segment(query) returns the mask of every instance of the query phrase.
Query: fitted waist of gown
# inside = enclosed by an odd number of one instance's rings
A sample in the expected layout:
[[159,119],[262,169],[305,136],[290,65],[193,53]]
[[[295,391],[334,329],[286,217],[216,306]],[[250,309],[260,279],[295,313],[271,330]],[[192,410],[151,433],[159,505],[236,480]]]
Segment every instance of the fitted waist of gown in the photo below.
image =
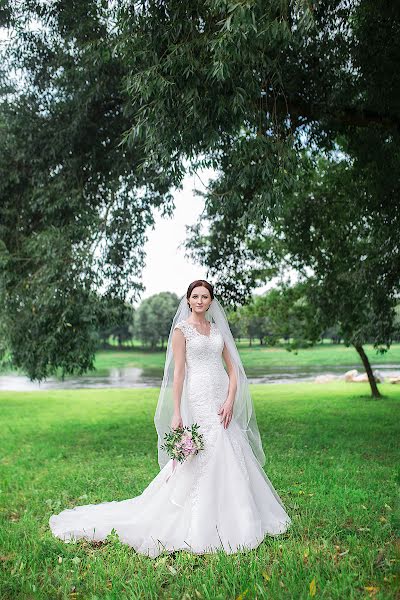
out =
[[220,358],[218,358],[211,362],[209,360],[204,362],[204,366],[200,361],[195,363],[187,362],[186,365],[186,381],[187,385],[196,396],[200,393],[201,389],[205,387],[211,392],[215,392],[211,395],[211,399],[216,394],[220,400],[220,396],[227,393],[229,386],[229,377]]
[[222,360],[217,358],[213,363],[207,362],[207,368],[199,368],[199,363],[197,362],[193,365],[187,363],[186,382],[188,396],[188,400],[192,414],[193,420],[199,424],[202,433],[208,438],[211,432],[221,428],[220,416],[217,411],[226,400],[229,388],[229,377],[223,365]]
[[204,355],[186,356],[186,366],[187,370],[193,373],[200,373],[205,376],[213,372],[214,371],[218,371],[219,373],[227,375],[222,359],[221,354],[211,353],[208,355]]

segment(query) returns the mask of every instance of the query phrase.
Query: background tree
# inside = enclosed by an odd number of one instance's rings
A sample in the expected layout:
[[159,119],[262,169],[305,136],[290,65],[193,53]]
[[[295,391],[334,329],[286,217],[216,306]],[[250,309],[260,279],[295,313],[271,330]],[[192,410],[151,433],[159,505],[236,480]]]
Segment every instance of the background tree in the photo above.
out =
[[175,293],[167,292],[161,292],[143,300],[136,311],[135,318],[135,333],[142,342],[149,345],[153,349],[160,343],[162,349],[168,338],[172,320],[175,314],[179,299]]
[[314,318],[314,309],[307,300],[306,283],[298,283],[294,285],[283,284],[279,287],[272,288],[261,296],[256,297],[254,309],[260,317],[267,319],[269,333],[268,342],[272,345],[283,340],[288,350],[295,350],[301,347],[308,347],[321,339],[321,328]]
[[[194,252],[218,279],[219,288],[227,301],[244,302],[252,289],[276,269],[278,256],[290,255],[300,268],[317,269],[310,303],[319,310],[320,323],[331,325],[339,321],[346,343],[354,343],[366,368],[374,395],[378,395],[363,345],[368,338],[382,351],[394,337],[393,308],[399,287],[399,254],[397,236],[400,222],[399,175],[400,76],[396,66],[400,53],[400,8],[387,1],[378,4],[368,0],[359,3],[327,2],[306,6],[299,3],[274,3],[228,4],[199,2],[189,7],[170,2],[157,9],[151,4],[134,13],[127,10],[122,19],[127,33],[122,51],[132,67],[126,90],[131,100],[142,104],[127,140],[143,140],[169,165],[169,155],[178,167],[182,156],[200,156],[198,164],[211,164],[219,171],[206,196],[206,208],[201,220],[207,217],[215,226],[208,238],[208,249],[200,249],[199,227],[192,230],[191,249],[195,238],[199,243]],[[299,182],[299,173],[312,188],[313,172],[318,180],[317,160],[303,154],[306,143],[318,156],[341,152],[347,158],[336,168],[337,159],[328,167],[339,186],[339,202],[332,201],[332,193],[307,197],[305,185]],[[307,244],[297,245],[299,229]],[[337,178],[338,170],[346,177],[343,185]],[[165,32],[159,45],[155,31]],[[314,222],[309,207],[317,211]]]
[[232,321],[238,323],[236,333],[248,338],[251,347],[254,339],[258,339],[261,345],[263,345],[267,336],[270,340],[270,332],[268,328],[268,320],[265,315],[260,313],[257,309],[257,305],[258,297],[254,297],[245,305],[240,307],[235,311],[231,311],[230,325]]
[[119,347],[122,348],[125,342],[133,342],[134,332],[135,309],[128,303],[125,306],[125,310],[119,310],[118,315],[118,321],[110,326],[99,331],[99,337],[104,347],[110,347],[110,338],[115,339],[117,342]]
[[[237,206],[237,215],[229,208],[229,221],[224,221],[223,229],[230,227],[229,243],[219,244],[219,228],[224,216],[225,206],[215,198],[211,187],[207,203],[210,226],[209,234],[202,236],[198,225],[194,228],[195,234],[188,243],[192,253],[209,268],[211,274],[219,278],[215,268],[215,255],[222,263],[225,256],[238,256],[236,250],[247,244],[253,255],[251,261],[236,262],[229,273],[224,273],[223,286],[228,282],[234,282],[236,269],[249,272],[246,280],[253,281],[251,271],[255,263],[257,275],[263,265],[266,271],[271,267],[270,248],[279,249],[282,269],[294,268],[306,284],[304,291],[315,328],[312,339],[327,327],[338,325],[340,334],[346,345],[352,344],[359,354],[368,375],[373,396],[380,396],[363,345],[370,341],[380,353],[385,351],[395,338],[397,329],[395,308],[398,303],[399,275],[398,247],[394,245],[394,236],[384,215],[384,202],[372,211],[371,190],[371,180],[363,170],[362,174],[347,160],[321,158],[316,161],[305,152],[301,170],[299,167],[296,188],[282,199],[279,212],[266,221],[260,220],[256,229],[253,223],[247,227],[248,235],[242,235],[246,229],[243,217],[243,207]],[[290,327],[290,315],[286,313],[278,320]],[[223,185],[221,178],[214,183],[216,187]]]
[[337,325],[333,325],[335,326],[328,327],[322,332],[321,336],[321,340],[324,341],[325,339],[329,339],[330,340],[332,344],[340,344],[342,339],[340,334],[339,331],[339,326]]
[[[219,267],[219,289],[226,301],[245,301],[253,288],[277,273],[283,255],[291,253],[283,243],[288,199],[298,192],[298,174],[304,172],[304,146],[325,154],[341,149],[366,193],[356,196],[363,218],[373,215],[380,224],[370,236],[385,258],[376,262],[375,276],[384,282],[382,294],[389,291],[390,302],[398,282],[398,188],[400,75],[398,70],[400,6],[387,0],[377,3],[370,0],[355,3],[332,0],[322,3],[297,0],[243,3],[197,0],[193,2],[130,2],[105,4],[96,2],[42,3],[29,0],[5,4],[0,16],[15,35],[3,61],[3,74],[14,69],[23,74],[24,85],[13,89],[11,78],[2,78],[1,141],[6,150],[1,167],[7,174],[0,191],[4,206],[1,264],[3,286],[0,297],[1,311],[10,318],[4,320],[4,343],[16,364],[39,378],[58,366],[67,372],[92,365],[93,350],[91,321],[98,323],[98,298],[116,298],[136,289],[139,295],[145,229],[153,223],[153,209],[169,212],[173,207],[168,191],[181,181],[189,159],[194,167],[214,166],[218,176],[208,192],[205,216],[220,220],[215,230],[213,265]],[[36,321],[34,335],[23,336],[18,323],[29,323],[37,307],[54,317]],[[80,339],[63,324],[67,314],[72,327],[81,331]],[[382,332],[390,310],[385,309],[378,317]],[[85,311],[70,311],[73,305],[85,306]],[[390,339],[390,323],[381,339]],[[58,258],[48,262],[49,248]],[[335,226],[329,212],[331,235]],[[59,324],[58,336],[52,333]]]
[[[9,43],[3,43],[0,114],[0,167],[2,174],[0,185],[0,319],[2,323],[1,355],[32,377],[39,380],[60,369],[62,373],[80,373],[92,368],[98,338],[96,332],[106,323],[118,304],[123,315],[125,299],[136,300],[143,290],[140,278],[143,265],[146,230],[154,224],[154,210],[169,215],[173,205],[169,189],[172,179],[168,171],[149,168],[145,173],[138,167],[145,157],[142,145],[128,148],[119,142],[133,121],[124,110],[125,99],[122,83],[127,71],[116,48],[116,37],[112,11],[99,1],[44,3],[27,1],[7,4],[0,15],[10,35]],[[17,70],[19,78],[12,77]]]

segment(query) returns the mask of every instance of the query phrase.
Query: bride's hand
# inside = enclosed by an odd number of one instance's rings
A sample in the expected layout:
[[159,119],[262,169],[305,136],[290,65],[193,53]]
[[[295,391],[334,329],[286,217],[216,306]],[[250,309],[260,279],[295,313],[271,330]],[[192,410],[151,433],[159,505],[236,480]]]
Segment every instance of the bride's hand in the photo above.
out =
[[174,414],[171,421],[171,429],[174,429],[183,428],[183,424],[182,420],[181,415],[176,415]]
[[233,403],[228,400],[226,400],[218,412],[219,415],[222,415],[221,421],[224,425],[225,430],[229,425],[232,418],[233,410]]

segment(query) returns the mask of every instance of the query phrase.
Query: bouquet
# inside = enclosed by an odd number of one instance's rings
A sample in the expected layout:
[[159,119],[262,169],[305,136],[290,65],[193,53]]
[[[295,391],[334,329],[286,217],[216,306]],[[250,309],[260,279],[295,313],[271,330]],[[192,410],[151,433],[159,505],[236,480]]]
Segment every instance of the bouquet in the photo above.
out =
[[164,435],[165,443],[161,446],[172,460],[182,463],[190,456],[197,454],[199,450],[204,449],[203,435],[198,432],[199,425],[195,423],[190,426],[186,426],[182,428],[173,429]]

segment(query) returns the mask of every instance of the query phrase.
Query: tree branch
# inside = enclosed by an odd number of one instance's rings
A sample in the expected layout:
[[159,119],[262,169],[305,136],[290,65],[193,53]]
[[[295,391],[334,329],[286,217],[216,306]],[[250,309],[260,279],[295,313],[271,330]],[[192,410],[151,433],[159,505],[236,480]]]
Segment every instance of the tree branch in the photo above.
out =
[[360,127],[367,127],[373,124],[377,124],[387,129],[395,129],[400,131],[400,116],[395,114],[387,113],[383,113],[370,109],[365,109],[349,106],[330,107],[323,103],[318,103],[308,102],[298,97],[294,98],[286,97],[279,97],[275,101],[276,112],[282,115],[289,115],[297,120],[298,125],[302,119],[309,121],[316,121],[324,119],[345,125]]

